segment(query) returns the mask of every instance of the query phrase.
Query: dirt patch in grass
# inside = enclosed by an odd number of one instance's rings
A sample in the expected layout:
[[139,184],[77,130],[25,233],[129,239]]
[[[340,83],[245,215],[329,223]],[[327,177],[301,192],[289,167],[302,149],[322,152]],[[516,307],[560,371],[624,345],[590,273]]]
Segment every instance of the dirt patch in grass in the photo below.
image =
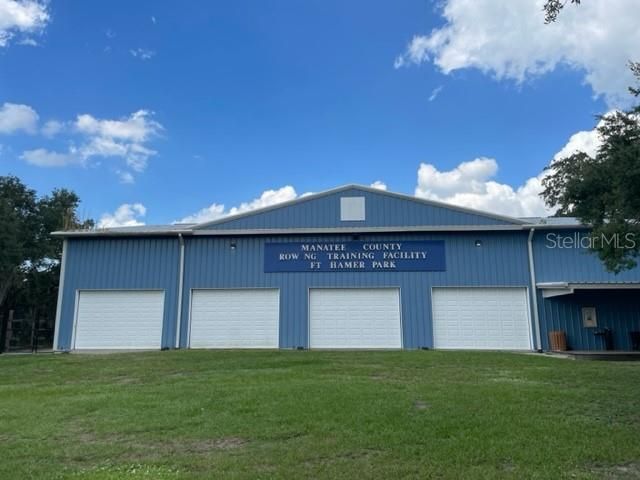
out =
[[171,452],[186,453],[196,453],[200,454],[218,450],[231,450],[243,447],[248,443],[248,440],[237,437],[221,437],[223,438],[209,439],[194,439],[178,441],[173,441],[168,444],[161,444],[161,448],[168,448]]
[[640,462],[629,462],[615,465],[592,465],[588,468],[591,473],[595,474],[600,478],[610,480],[633,480],[640,479]]
[[141,383],[141,379],[135,377],[123,376],[121,377],[116,377],[114,380],[115,383],[121,385],[137,384]]
[[79,431],[74,436],[75,441],[84,445],[90,445],[99,447],[111,445],[121,445],[127,447],[125,453],[119,457],[123,459],[137,459],[144,458],[151,459],[176,454],[205,454],[216,451],[227,451],[242,448],[250,442],[246,439],[232,436],[227,437],[209,438],[167,439],[167,441],[145,439],[134,436],[115,433],[105,434],[98,434],[88,431]]
[[270,436],[267,441],[278,441],[276,442],[288,441],[297,439],[306,435],[306,433],[300,432],[286,432],[278,435]]
[[392,381],[397,380],[395,379],[397,378],[390,374],[384,373],[374,373],[369,376],[370,379],[374,381]]
[[319,464],[329,464],[344,461],[350,461],[364,459],[381,454],[381,450],[369,449],[361,449],[363,450],[358,450],[346,452],[341,452],[334,455],[325,455],[314,457],[309,459],[304,463],[308,466],[315,466]]

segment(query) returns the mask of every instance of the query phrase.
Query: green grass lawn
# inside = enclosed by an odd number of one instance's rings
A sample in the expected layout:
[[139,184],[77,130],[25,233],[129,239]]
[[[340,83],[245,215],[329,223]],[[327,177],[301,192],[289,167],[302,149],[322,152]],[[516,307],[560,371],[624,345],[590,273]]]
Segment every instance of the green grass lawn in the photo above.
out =
[[45,478],[385,478],[640,478],[640,363],[571,361],[540,356],[494,353],[411,351],[404,352],[176,351],[131,354],[0,356],[0,479]]

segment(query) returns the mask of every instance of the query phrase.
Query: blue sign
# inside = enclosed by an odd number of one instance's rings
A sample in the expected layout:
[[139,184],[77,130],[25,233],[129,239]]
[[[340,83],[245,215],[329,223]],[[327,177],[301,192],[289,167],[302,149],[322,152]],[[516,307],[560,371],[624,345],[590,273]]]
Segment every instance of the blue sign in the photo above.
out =
[[444,241],[351,241],[347,242],[317,242],[265,243],[264,272],[316,272],[393,271],[445,271],[445,250]]

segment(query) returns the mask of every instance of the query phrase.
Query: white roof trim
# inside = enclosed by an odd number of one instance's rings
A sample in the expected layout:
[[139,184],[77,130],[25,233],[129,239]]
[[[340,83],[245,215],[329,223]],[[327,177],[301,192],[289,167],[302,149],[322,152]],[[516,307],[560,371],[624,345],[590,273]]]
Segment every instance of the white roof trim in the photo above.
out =
[[559,282],[550,282],[546,283],[540,283],[536,284],[536,287],[542,290],[542,294],[544,298],[548,298],[572,294],[577,290],[630,290],[640,289],[640,282],[636,283],[623,283],[607,282],[581,283]]
[[457,206],[432,200],[422,199],[414,196],[382,190],[362,185],[350,184],[309,195],[273,205],[225,217],[215,220],[197,224],[192,227],[195,230],[214,225],[218,225],[241,218],[259,214],[269,211],[316,199],[350,189],[354,189],[377,194],[390,196],[419,203],[448,209],[464,213],[472,214],[512,223],[516,225],[522,225],[527,224],[527,222],[514,217],[505,216],[482,211],[464,207]]
[[180,234],[185,235],[191,235],[193,230],[178,230],[172,229],[148,231],[127,231],[103,229],[97,229],[95,230],[56,231],[51,233],[51,236],[58,237],[88,237],[93,236],[116,237],[135,237],[158,236],[176,236]]
[[341,234],[345,235],[354,234],[376,233],[447,232],[474,232],[497,231],[523,231],[527,229],[517,225],[454,225],[450,226],[400,226],[378,227],[330,227],[308,228],[268,229],[219,229],[207,230],[209,229],[195,230],[191,233],[195,236],[229,236],[252,235],[292,235],[307,234],[311,235],[320,234]]
[[128,231],[104,229],[92,230],[60,231],[52,232],[51,236],[60,237],[81,237],[96,236],[115,237],[174,236],[178,234],[187,235],[233,236],[242,235],[266,235],[309,234],[337,234],[378,233],[443,232],[504,231],[524,231],[534,228],[538,231],[543,230],[573,228],[581,227],[552,226],[546,226],[542,229],[535,225],[528,224],[520,225],[499,224],[497,225],[426,225],[370,227],[324,227],[302,228],[277,228],[255,229],[205,229],[193,230],[189,229],[179,230],[174,229],[147,231]]

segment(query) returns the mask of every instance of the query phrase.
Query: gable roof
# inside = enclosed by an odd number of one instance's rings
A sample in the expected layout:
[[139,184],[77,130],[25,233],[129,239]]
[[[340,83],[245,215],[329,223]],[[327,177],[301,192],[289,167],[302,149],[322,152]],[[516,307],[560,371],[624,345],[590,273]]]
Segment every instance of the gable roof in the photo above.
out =
[[[448,204],[441,202],[430,200],[356,184],[350,184],[321,192],[300,197],[292,200],[261,208],[197,224],[193,226],[193,230],[218,229],[221,225],[236,224],[243,219],[260,216],[272,211],[281,210],[320,200],[326,197],[334,196],[344,193],[354,194],[360,192],[367,194],[408,202],[419,205],[481,218],[486,221],[472,223],[478,223],[500,225],[522,225],[528,222],[516,218]],[[347,221],[341,223],[347,226]],[[422,224],[418,221],[416,225]]]
[[[293,200],[197,224],[147,225],[86,230],[52,232],[52,235],[62,237],[115,236],[237,235],[299,233],[312,234],[335,233],[358,233],[458,231],[525,230],[532,228],[586,228],[575,218],[543,218],[539,217],[517,218],[496,214],[360,185],[347,185],[297,198]],[[371,214],[367,221],[339,221],[339,198],[352,195],[365,196]]]

